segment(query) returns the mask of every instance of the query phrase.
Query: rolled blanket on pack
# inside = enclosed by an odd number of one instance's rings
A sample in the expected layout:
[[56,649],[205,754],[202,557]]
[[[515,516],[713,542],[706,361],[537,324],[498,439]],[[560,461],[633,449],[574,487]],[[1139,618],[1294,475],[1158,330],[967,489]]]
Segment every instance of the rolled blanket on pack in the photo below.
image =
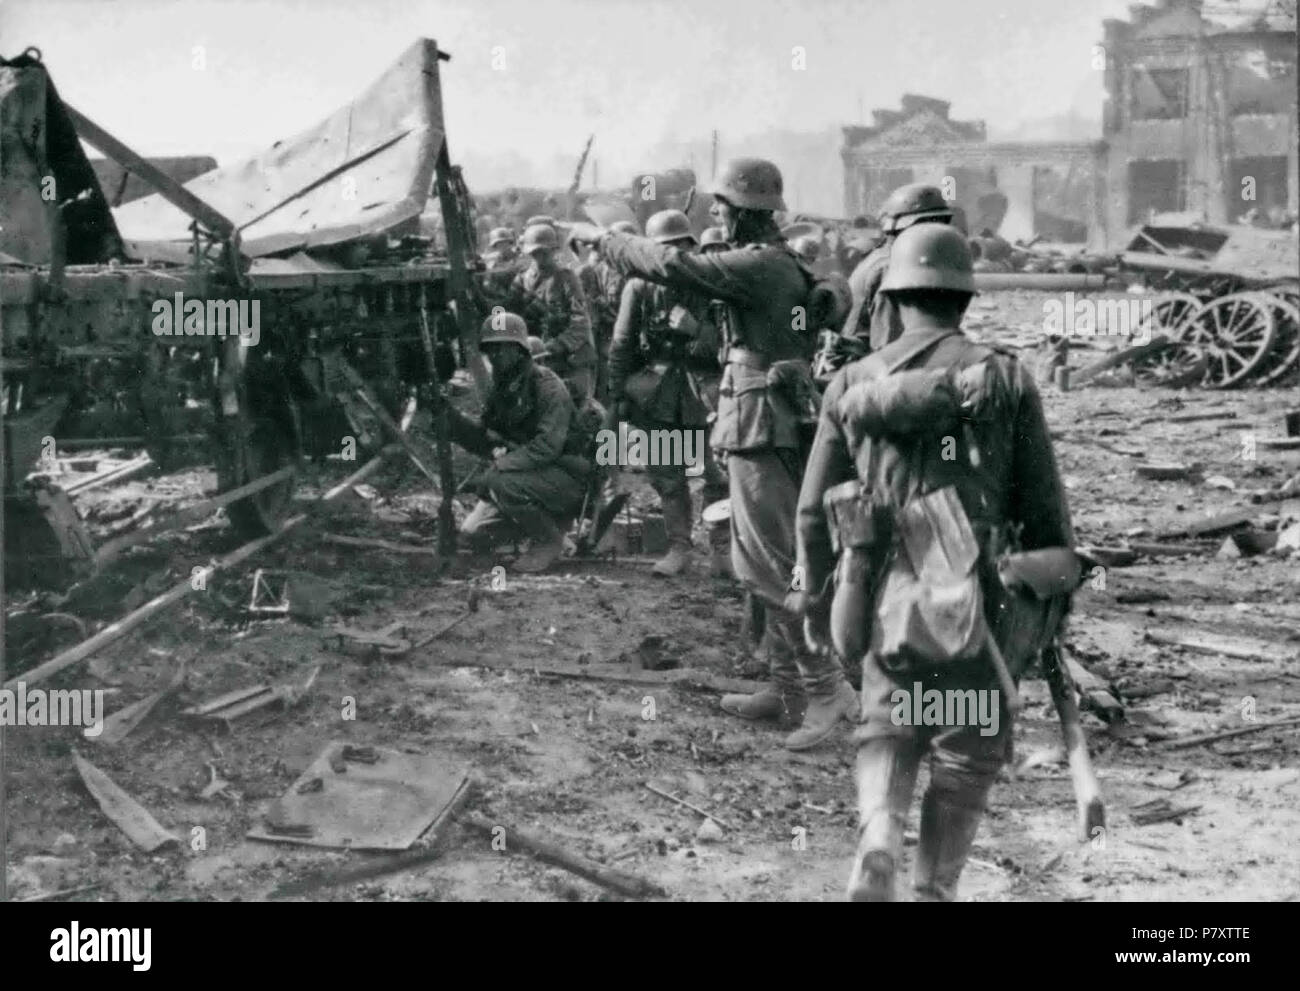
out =
[[948,369],[901,372],[882,378],[858,383],[847,389],[838,402],[837,412],[847,435],[852,441],[865,437],[902,437],[919,434],[946,434],[955,428],[962,404],[962,397]]

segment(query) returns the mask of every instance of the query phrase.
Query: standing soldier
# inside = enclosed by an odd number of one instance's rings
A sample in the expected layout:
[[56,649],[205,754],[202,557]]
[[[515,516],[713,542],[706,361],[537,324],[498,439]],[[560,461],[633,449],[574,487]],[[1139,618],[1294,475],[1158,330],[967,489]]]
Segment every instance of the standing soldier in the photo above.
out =
[[[624,285],[610,352],[610,387],[615,423],[627,417],[640,429],[673,431],[684,438],[688,432],[702,436],[708,423],[709,407],[692,372],[694,364],[714,361],[718,347],[717,332],[711,319],[708,299],[694,292],[658,285],[633,277]],[[653,573],[663,576],[676,576],[687,566],[691,549],[692,512],[687,465],[649,465],[650,480],[660,498],[670,546],[666,555],[654,566]],[[648,219],[645,235],[659,244],[689,252],[696,244],[688,217],[679,210],[663,210]],[[706,469],[704,505],[726,497],[725,483],[714,465],[711,478]],[[709,465],[703,442],[695,448],[704,466]]]
[[480,501],[462,524],[461,532],[476,542],[489,545],[495,537],[523,534],[531,539],[529,550],[513,564],[518,572],[540,572],[555,562],[562,552],[564,530],[579,512],[593,467],[587,455],[588,438],[578,420],[571,396],[557,374],[535,361],[523,318],[500,310],[485,320],[480,337],[482,352],[491,365],[491,385],[479,422],[448,406],[452,440],[491,461],[473,480]]
[[522,315],[533,332],[544,341],[548,355],[548,365],[585,399],[594,394],[596,355],[585,299],[576,273],[557,264],[554,254],[559,246],[558,234],[552,226],[537,224],[525,229],[521,246],[524,253],[530,256],[531,264],[512,281],[506,309]]
[[882,347],[897,336],[901,329],[896,310],[887,300],[879,295],[879,288],[889,262],[892,243],[900,232],[919,222],[950,223],[954,213],[938,187],[922,184],[907,184],[893,191],[882,206],[881,223],[884,240],[855,267],[849,278],[852,306],[842,331],[842,357],[853,358]]
[[[609,353],[614,325],[620,303],[625,277],[594,251],[577,270],[588,306],[597,356],[595,396],[602,402],[608,401]],[[613,224],[611,230],[634,234],[638,233],[636,226],[626,220]],[[576,252],[580,242],[572,239]]]
[[798,617],[785,610],[785,594],[800,577],[794,570],[795,518],[801,468],[801,402],[812,387],[808,364],[813,347],[802,327],[812,284],[774,223],[773,212],[785,209],[780,171],[769,160],[740,158],[725,165],[713,191],[712,217],[724,228],[734,249],[702,256],[627,235],[590,231],[599,251],[622,270],[674,289],[692,291],[727,304],[725,335],[728,346],[718,410],[710,444],[727,455],[732,527],[731,553],[734,572],[769,608],[765,636],[770,648],[772,682],[754,695],[724,696],[723,710],[750,719],[802,718],[802,726],[785,740],[790,749],[805,750],[832,736],[840,720],[852,717],[858,698],[832,655],[807,649]]
[[[922,805],[914,884],[918,900],[952,900],[990,789],[1009,753],[1011,722],[995,671],[998,657],[1015,673],[1034,653],[1022,642],[998,576],[998,560],[1004,553],[1071,546],[1073,532],[1040,400],[1031,376],[1012,357],[971,342],[959,325],[974,290],[971,254],[965,238],[952,227],[924,224],[899,233],[880,290],[896,308],[904,329],[898,339],[839,371],[824,396],[820,421],[799,499],[799,560],[809,584],[802,604],[813,641],[832,639],[842,653],[864,654],[857,764],[861,838],[848,887],[854,901],[891,900],[919,763],[931,756],[931,777]],[[948,704],[922,727],[899,715],[900,696],[913,712],[911,694],[921,686],[964,697],[965,719]],[[991,723],[971,717],[975,698],[991,699]],[[929,610],[939,600],[948,610],[941,618]],[[1041,622],[1050,637],[1055,622]]]

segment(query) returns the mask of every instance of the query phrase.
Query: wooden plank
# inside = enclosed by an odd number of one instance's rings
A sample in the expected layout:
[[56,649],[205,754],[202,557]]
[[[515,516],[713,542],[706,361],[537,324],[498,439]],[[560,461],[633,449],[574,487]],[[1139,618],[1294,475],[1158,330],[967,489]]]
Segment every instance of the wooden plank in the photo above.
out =
[[446,657],[436,659],[435,663],[441,666],[478,667],[494,670],[508,670],[545,676],[572,678],[582,680],[608,680],[634,684],[689,687],[696,686],[724,693],[754,693],[763,686],[760,682],[717,675],[710,672],[687,668],[651,671],[634,668],[630,665],[597,663],[582,665],[539,664],[502,657],[480,656],[473,659]]
[[153,816],[98,768],[74,752],[74,762],[84,784],[103,812],[139,847],[147,852],[152,852],[166,845],[179,842],[178,838],[161,826]]

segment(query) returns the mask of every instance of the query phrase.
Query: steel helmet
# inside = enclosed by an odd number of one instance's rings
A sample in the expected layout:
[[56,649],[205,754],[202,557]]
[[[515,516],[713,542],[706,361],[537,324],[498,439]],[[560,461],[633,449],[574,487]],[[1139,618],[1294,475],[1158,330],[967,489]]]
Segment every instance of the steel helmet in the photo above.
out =
[[500,244],[505,243],[514,243],[515,237],[511,230],[507,228],[502,227],[491,230],[489,237],[489,247],[495,247]]
[[975,293],[972,256],[967,240],[960,232],[948,225],[927,223],[909,227],[899,233],[891,249],[888,267],[880,287],[882,292],[912,289],[935,289]]
[[820,243],[814,236],[805,235],[795,239],[791,244],[791,248],[805,263],[810,264],[816,261],[820,254]]
[[636,236],[640,233],[635,223],[625,220],[614,222],[610,227],[611,232],[621,233]]
[[498,308],[483,323],[480,336],[480,344],[501,343],[514,343],[530,353],[529,336],[526,324],[522,317]]
[[885,233],[896,233],[925,218],[942,218],[946,220],[952,217],[953,211],[938,187],[919,183],[914,183],[899,187],[890,194],[881,208],[881,226]]
[[532,335],[527,337],[527,345],[530,352],[534,359],[538,359],[543,358],[546,354],[546,347],[544,341],[539,337]]
[[524,232],[521,244],[521,250],[528,254],[541,249],[556,250],[559,246],[559,239],[555,228],[544,224],[531,224]]
[[705,229],[702,233],[700,240],[701,249],[705,249],[711,247],[725,248],[729,247],[725,230],[719,227],[712,226]]
[[740,208],[774,211],[783,211],[787,209],[783,197],[783,179],[777,166],[768,160],[756,158],[739,158],[726,163],[723,167],[709,192]]
[[649,218],[646,224],[646,236],[662,244],[685,239],[689,239],[693,244],[697,242],[688,217],[681,210],[667,209],[656,213]]
[[536,215],[527,219],[524,227],[530,227],[536,225],[546,225],[552,227],[556,227],[556,221],[551,215]]

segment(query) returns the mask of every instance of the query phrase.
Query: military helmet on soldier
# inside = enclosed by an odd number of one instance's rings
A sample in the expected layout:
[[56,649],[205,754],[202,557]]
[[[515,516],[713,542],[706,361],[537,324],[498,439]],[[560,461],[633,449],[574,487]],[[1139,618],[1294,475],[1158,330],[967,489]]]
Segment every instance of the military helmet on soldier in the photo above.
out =
[[756,158],[739,158],[726,163],[721,170],[710,191],[714,195],[739,208],[769,211],[783,211],[787,209],[783,197],[783,179],[777,166],[768,160]]
[[539,337],[530,334],[527,338],[527,345],[532,357],[536,360],[542,360],[546,355],[546,347],[544,341]]
[[697,240],[692,229],[690,221],[686,214],[677,209],[667,209],[656,213],[649,218],[646,225],[646,236],[662,244],[682,240],[688,240],[695,244]]
[[922,224],[907,228],[899,233],[890,253],[889,264],[878,291],[887,292],[916,289],[944,290],[975,294],[972,256],[966,237],[950,226],[937,224]]
[[532,224],[524,232],[521,244],[522,252],[529,253],[540,249],[555,250],[559,247],[559,241],[557,233],[554,227],[543,224]]
[[501,244],[513,244],[515,240],[515,236],[510,229],[503,227],[492,229],[489,236],[489,247],[494,248]]
[[881,209],[881,225],[884,233],[897,233],[924,219],[950,220],[954,212],[938,187],[919,183],[912,183],[897,188],[888,196]]
[[531,354],[528,329],[524,320],[521,316],[498,309],[485,319],[480,332],[480,344],[511,343],[515,344]]
[[621,233],[635,236],[639,235],[639,231],[635,223],[624,220],[613,223],[610,227],[611,232]]
[[556,225],[556,219],[549,215],[535,215],[527,219],[524,227],[530,227],[536,225],[545,225],[554,228]]

